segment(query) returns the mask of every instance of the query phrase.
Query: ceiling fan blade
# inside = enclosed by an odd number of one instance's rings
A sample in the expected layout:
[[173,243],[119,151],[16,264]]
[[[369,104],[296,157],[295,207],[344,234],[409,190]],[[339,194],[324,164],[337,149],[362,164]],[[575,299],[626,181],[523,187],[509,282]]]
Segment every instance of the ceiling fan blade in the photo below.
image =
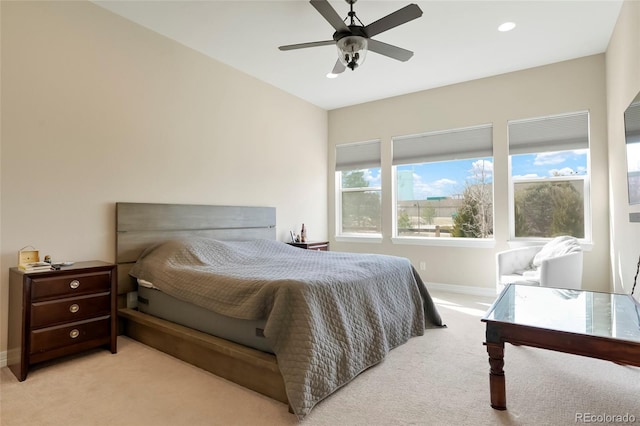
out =
[[336,42],[333,40],[328,40],[324,41],[312,42],[289,45],[280,46],[279,49],[283,51],[298,49],[313,47],[329,45],[335,45]]
[[383,32],[398,26],[415,19],[421,17],[423,13],[419,6],[415,4],[410,4],[366,26],[364,30],[368,37],[372,37]]
[[327,0],[310,0],[311,5],[331,24],[336,31],[349,31],[349,29],[342,19],[329,3]]
[[413,56],[413,52],[396,46],[385,43],[376,40],[368,39],[368,48],[369,50],[394,59],[404,62],[408,60]]
[[345,71],[346,67],[342,62],[338,59],[331,73],[332,74],[336,75],[341,73]]

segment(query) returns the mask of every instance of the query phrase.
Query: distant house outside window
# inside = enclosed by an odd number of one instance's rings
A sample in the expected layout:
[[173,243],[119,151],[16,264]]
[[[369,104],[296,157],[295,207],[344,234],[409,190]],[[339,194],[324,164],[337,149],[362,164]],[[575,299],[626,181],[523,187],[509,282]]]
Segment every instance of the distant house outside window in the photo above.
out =
[[570,235],[582,239],[590,239],[589,166],[589,118],[587,112],[574,113],[509,122],[510,200],[510,219],[511,237],[517,239],[546,239],[561,235]]

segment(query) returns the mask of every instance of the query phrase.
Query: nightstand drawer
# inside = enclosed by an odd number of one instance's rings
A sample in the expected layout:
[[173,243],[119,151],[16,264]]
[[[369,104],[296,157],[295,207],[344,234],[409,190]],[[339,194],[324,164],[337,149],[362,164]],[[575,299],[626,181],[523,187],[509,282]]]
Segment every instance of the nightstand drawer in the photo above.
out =
[[36,328],[58,324],[106,315],[109,315],[110,311],[111,295],[107,292],[94,295],[84,296],[33,303],[31,310],[31,327]]
[[44,277],[40,278],[36,277],[32,278],[32,293],[31,297],[33,301],[43,299],[65,296],[72,296],[106,291],[110,291],[111,281],[111,271],[86,274],[80,274],[76,273],[63,276]]
[[323,251],[327,251],[329,250],[329,246],[328,242],[324,242],[320,243],[314,243],[308,244],[307,249],[310,250]]
[[108,315],[102,317],[59,326],[40,329],[31,331],[31,342],[30,353],[33,354],[79,343],[95,339],[108,338],[110,333],[110,321],[111,317]]

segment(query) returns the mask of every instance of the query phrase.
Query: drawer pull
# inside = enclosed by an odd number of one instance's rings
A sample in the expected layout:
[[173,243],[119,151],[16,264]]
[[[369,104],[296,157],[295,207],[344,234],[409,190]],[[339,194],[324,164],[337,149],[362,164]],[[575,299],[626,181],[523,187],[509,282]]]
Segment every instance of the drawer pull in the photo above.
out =
[[72,329],[69,334],[72,339],[74,339],[78,337],[80,333],[79,332],[77,329]]
[[72,313],[77,313],[79,310],[79,305],[77,304],[73,304],[69,307],[69,311]]
[[75,289],[77,289],[79,287],[80,283],[78,280],[74,280],[69,283],[70,288]]

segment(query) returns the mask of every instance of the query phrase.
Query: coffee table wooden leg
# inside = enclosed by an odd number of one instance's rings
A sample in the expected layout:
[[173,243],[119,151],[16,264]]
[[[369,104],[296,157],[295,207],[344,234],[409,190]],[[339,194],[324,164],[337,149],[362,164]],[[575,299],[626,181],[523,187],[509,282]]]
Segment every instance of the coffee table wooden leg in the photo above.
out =
[[489,356],[490,370],[490,389],[491,407],[498,410],[506,410],[506,395],[505,378],[503,369],[504,365],[504,343],[493,343],[487,342],[486,345]]

